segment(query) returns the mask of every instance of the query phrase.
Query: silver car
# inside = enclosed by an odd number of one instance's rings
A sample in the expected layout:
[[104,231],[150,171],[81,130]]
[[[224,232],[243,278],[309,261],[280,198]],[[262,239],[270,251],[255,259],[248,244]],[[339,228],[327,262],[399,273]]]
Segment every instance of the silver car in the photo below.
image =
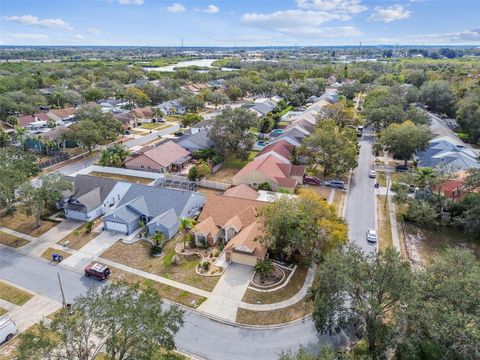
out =
[[376,171],[374,170],[370,170],[369,173],[369,178],[375,178],[376,176]]
[[368,242],[376,243],[377,241],[377,232],[373,229],[368,229],[366,233],[366,237]]

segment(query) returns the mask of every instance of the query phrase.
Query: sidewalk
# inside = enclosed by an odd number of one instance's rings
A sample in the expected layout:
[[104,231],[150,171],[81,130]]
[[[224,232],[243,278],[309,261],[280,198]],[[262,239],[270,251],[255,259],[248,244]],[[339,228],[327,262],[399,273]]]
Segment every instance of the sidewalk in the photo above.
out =
[[18,328],[19,332],[24,331],[36,323],[40,321],[45,317],[51,314],[61,308],[61,304],[52,300],[51,300],[39,295],[35,295],[35,296],[23,305],[18,307],[9,313],[9,317],[14,320]]

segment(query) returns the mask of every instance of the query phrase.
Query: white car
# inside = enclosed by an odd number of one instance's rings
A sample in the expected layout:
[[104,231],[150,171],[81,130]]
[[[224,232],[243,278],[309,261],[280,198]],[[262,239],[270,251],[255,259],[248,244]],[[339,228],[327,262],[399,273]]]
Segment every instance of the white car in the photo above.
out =
[[376,243],[377,241],[377,234],[375,230],[373,229],[368,229],[366,233],[366,237],[368,242]]
[[369,178],[375,178],[376,176],[376,171],[374,170],[370,170],[369,173]]
[[16,333],[17,331],[17,327],[14,321],[9,318],[10,317],[4,316],[0,318],[0,344],[6,341],[7,341],[11,340]]

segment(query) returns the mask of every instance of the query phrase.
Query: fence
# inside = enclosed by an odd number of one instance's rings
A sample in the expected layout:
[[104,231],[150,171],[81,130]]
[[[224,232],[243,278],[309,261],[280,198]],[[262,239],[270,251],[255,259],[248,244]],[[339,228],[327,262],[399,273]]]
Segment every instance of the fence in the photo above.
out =
[[56,155],[38,164],[41,169],[54,165],[58,163],[69,159],[70,158],[68,154],[60,152],[56,152]]
[[218,182],[214,181],[204,180],[199,180],[195,183],[199,186],[210,188],[218,190],[222,190],[222,191],[226,190],[232,186],[231,184],[227,183]]

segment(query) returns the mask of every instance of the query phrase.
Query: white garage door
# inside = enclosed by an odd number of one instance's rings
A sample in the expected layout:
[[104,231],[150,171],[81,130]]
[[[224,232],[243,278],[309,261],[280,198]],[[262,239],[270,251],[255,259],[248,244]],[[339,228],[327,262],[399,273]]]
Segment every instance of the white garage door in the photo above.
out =
[[253,256],[232,252],[231,255],[231,261],[237,263],[251,266],[255,266],[257,262],[257,259]]
[[107,221],[109,220],[105,221],[106,229],[109,230],[125,233],[125,234],[128,232],[127,227],[127,225],[121,223],[109,221]]

